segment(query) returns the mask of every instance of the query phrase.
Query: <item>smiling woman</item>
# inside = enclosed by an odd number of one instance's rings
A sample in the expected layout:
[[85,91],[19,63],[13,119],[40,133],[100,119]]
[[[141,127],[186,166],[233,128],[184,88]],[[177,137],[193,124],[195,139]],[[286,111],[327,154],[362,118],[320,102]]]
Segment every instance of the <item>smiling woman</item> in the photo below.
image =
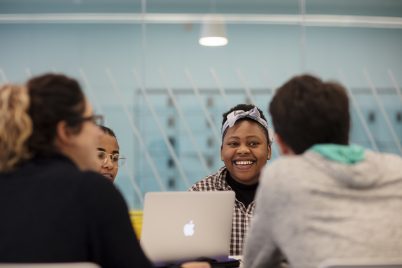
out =
[[226,164],[215,173],[194,184],[189,191],[234,191],[236,196],[235,203],[235,212],[232,224],[232,231],[230,251],[230,255],[242,255],[243,241],[255,207],[254,200],[255,193],[258,185],[259,176],[262,169],[271,156],[271,144],[272,140],[266,119],[262,111],[253,105],[243,104],[239,104],[223,114],[222,131],[221,160]]

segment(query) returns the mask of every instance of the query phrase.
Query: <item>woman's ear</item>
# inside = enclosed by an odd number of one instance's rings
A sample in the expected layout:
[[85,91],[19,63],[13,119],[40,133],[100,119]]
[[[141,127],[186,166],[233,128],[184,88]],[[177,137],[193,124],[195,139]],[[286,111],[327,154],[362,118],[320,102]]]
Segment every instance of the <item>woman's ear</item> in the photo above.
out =
[[272,144],[268,146],[268,151],[267,160],[270,160],[272,155]]
[[62,146],[67,145],[70,143],[72,134],[70,129],[65,121],[61,121],[57,123],[56,128],[56,133],[55,140],[57,146],[58,144],[58,147]]
[[223,147],[221,145],[220,149],[221,161],[225,161],[223,159],[222,151]]

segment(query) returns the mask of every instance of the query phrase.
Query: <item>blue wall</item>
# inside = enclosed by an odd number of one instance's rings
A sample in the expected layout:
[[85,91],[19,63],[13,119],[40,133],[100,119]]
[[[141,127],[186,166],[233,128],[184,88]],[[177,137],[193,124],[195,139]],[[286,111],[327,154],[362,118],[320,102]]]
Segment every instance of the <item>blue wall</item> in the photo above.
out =
[[[229,46],[221,48],[206,48],[198,45],[199,24],[149,24],[144,27],[134,24],[4,24],[0,26],[0,67],[8,81],[23,82],[30,76],[49,71],[64,72],[79,79],[97,110],[105,115],[107,124],[116,131],[122,151],[129,158],[125,167],[121,168],[117,183],[132,207],[140,207],[142,194],[135,193],[133,185],[138,186],[142,192],[160,190],[152,165],[154,165],[166,190],[183,190],[187,188],[185,180],[191,183],[207,175],[222,165],[219,154],[220,141],[214,131],[219,131],[222,113],[231,106],[247,100],[245,88],[251,91],[253,101],[265,112],[274,89],[290,77],[301,72],[311,72],[326,78],[339,79],[353,92],[364,119],[363,123],[354,109],[353,118],[352,141],[370,147],[371,143],[364,128],[365,123],[374,137],[379,150],[401,154],[396,145],[395,138],[402,143],[402,98],[397,93],[389,76],[391,70],[400,89],[402,84],[402,29],[382,29],[305,27],[305,44],[301,46],[301,29],[297,26],[259,25],[228,25]],[[167,88],[172,89],[179,108],[184,113],[184,118],[180,117],[177,110],[168,97]],[[165,138],[175,139],[173,149],[180,162],[179,168],[165,142]],[[386,110],[387,120],[371,91],[370,82],[378,91],[380,103]],[[211,68],[215,72],[227,96],[226,100],[219,92],[217,82],[211,74]],[[197,155],[197,147],[209,165],[204,168]],[[187,124],[194,135],[196,147],[188,133]],[[141,91],[141,87],[145,88],[150,106]],[[201,90],[199,99],[194,88]],[[212,128],[208,122],[209,117],[214,123]],[[273,154],[277,157],[277,148]],[[386,120],[391,123],[391,130]],[[134,133],[139,130],[139,137]],[[147,160],[147,153],[152,161]]]

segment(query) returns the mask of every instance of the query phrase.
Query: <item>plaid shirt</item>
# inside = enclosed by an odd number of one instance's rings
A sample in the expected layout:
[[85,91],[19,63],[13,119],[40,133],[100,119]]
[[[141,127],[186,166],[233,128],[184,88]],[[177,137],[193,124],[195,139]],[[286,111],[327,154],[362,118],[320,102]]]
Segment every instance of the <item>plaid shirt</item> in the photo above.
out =
[[[251,218],[253,214],[255,207],[255,201],[251,202],[247,207],[242,203],[236,199],[233,214],[232,229],[230,249],[230,255],[242,255],[242,252],[245,235],[249,227]],[[232,189],[225,180],[227,172],[226,167],[221,167],[217,172],[213,174],[208,176],[195,184],[188,190],[193,191],[233,191]]]

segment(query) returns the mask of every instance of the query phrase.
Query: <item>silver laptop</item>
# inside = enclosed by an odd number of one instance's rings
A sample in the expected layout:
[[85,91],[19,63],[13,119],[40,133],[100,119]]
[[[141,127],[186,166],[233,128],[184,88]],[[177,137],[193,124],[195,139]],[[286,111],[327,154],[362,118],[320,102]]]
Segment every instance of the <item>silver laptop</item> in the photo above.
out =
[[212,191],[208,192],[150,192],[145,195],[143,215],[142,232],[140,242],[146,254],[152,262],[156,263],[169,261],[188,260],[204,257],[212,258],[220,256],[228,256],[229,254],[233,212],[235,199],[235,193],[232,191]]

